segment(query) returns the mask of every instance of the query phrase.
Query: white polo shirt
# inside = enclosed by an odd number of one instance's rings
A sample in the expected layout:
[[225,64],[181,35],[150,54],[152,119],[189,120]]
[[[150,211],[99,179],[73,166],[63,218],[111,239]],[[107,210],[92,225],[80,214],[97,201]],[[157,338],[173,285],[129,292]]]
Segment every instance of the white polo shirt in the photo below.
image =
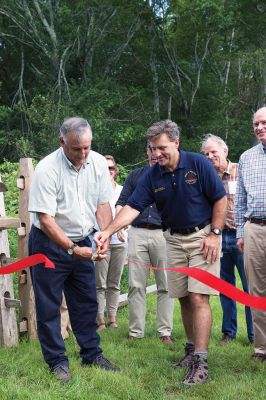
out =
[[29,209],[33,225],[40,228],[40,222],[37,213],[45,213],[55,218],[55,221],[69,238],[74,241],[78,241],[87,237],[91,230],[95,226],[96,220],[95,213],[99,204],[104,204],[110,201],[113,195],[113,190],[111,182],[106,159],[101,155],[93,151],[90,152],[84,165],[77,171],[70,161],[66,157],[62,148],[60,148],[39,162],[34,172],[31,189],[29,203]]

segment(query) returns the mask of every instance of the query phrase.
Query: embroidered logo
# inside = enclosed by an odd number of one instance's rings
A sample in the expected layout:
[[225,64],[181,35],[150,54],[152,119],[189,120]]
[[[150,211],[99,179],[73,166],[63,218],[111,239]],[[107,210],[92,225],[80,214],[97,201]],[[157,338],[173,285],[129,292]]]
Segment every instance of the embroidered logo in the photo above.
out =
[[185,177],[185,182],[188,184],[195,184],[197,181],[197,176],[196,172],[189,170],[191,171],[186,172]]
[[158,187],[160,188],[155,188],[154,191],[155,193],[165,190],[165,187]]

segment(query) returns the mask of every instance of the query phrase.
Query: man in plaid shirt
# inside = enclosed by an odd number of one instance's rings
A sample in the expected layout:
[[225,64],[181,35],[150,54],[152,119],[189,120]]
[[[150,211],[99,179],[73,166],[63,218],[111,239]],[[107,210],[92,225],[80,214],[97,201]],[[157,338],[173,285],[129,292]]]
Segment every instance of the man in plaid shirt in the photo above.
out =
[[[228,148],[226,144],[220,137],[211,134],[207,134],[203,140],[201,150],[213,165],[218,174],[222,180],[227,196],[227,212],[226,221],[222,236],[222,252],[220,276],[224,280],[236,286],[235,265],[239,273],[244,291],[248,293],[248,287],[247,280],[244,269],[244,264],[243,255],[237,247],[236,230],[236,226],[234,220],[234,202],[236,187],[236,180],[238,176],[238,163],[233,163],[227,158],[228,152]],[[220,293],[220,299],[223,312],[222,329],[223,336],[220,341],[221,346],[235,339],[237,332],[237,309],[235,301]],[[245,307],[248,341],[253,344],[254,337],[251,312],[249,307]]]
[[[237,244],[239,248],[244,254],[244,261],[249,285],[250,293],[255,296],[266,297],[266,107],[263,107],[256,111],[253,117],[253,126],[254,132],[259,144],[248,150],[241,155],[239,163],[239,174],[237,182],[235,214],[235,220],[237,228]],[[255,352],[252,357],[261,361],[266,361],[266,312],[254,309],[252,309],[252,313],[255,337],[254,338]]]

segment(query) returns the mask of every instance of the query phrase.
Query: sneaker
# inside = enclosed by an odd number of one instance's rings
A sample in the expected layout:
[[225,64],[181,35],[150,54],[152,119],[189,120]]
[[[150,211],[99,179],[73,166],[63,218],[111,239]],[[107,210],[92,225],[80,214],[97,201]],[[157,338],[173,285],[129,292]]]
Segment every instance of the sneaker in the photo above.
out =
[[119,368],[115,366],[101,354],[94,359],[92,363],[82,363],[83,366],[94,366],[108,371],[115,372],[119,372],[120,370]]
[[69,369],[69,367],[65,365],[57,365],[52,371],[53,375],[63,384],[64,384],[70,381],[71,377]]
[[172,368],[179,369],[179,368],[183,368],[189,366],[193,360],[193,356],[194,350],[195,349],[193,344],[187,343],[184,347],[185,351],[185,355],[178,361],[171,364]]
[[196,384],[202,384],[206,383],[209,377],[208,370],[208,364],[207,360],[202,359],[199,355],[194,355],[193,357],[193,361],[190,366],[188,371],[182,382],[183,384],[184,385],[188,387],[192,386]]
[[163,344],[169,345],[173,345],[174,344],[172,339],[171,336],[162,336],[161,335],[160,340]]
[[219,342],[219,343],[221,346],[225,345],[230,342],[236,339],[235,338],[235,337],[229,335],[225,333],[222,338]]

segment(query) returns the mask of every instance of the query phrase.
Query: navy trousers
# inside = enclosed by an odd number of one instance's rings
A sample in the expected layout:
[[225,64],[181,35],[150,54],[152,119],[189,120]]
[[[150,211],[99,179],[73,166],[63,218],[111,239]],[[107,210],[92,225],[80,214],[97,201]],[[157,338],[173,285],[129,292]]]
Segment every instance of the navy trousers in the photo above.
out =
[[[89,261],[84,261],[69,255],[62,249],[49,239],[42,231],[34,226],[32,226],[29,239],[29,254],[42,253],[55,263],[55,269],[45,269],[43,264],[38,265],[31,268],[31,273],[36,305],[37,331],[43,355],[46,362],[52,370],[59,365],[68,365],[68,359],[65,354],[65,346],[64,341],[61,335],[61,322],[60,307],[62,300],[62,293],[64,292],[69,313],[72,328],[80,348],[80,353],[83,363],[91,363],[102,351],[99,346],[99,336],[96,330],[97,328],[96,319],[98,306],[96,297],[95,268],[93,263]],[[90,239],[86,239],[78,243],[79,246],[87,246],[91,247]]]
[[[237,247],[236,242],[237,242],[235,230],[224,230],[222,237],[222,250],[223,256],[221,259],[221,271],[220,275],[223,280],[230,283],[235,286],[236,284],[235,265],[237,269],[242,283],[243,290],[248,293],[248,284],[244,269],[243,255]],[[237,333],[237,309],[235,301],[221,294],[220,295],[220,299],[223,311],[222,332],[231,336],[231,337],[235,337]],[[250,307],[245,307],[245,311],[248,339],[253,341],[254,337],[253,326]]]

